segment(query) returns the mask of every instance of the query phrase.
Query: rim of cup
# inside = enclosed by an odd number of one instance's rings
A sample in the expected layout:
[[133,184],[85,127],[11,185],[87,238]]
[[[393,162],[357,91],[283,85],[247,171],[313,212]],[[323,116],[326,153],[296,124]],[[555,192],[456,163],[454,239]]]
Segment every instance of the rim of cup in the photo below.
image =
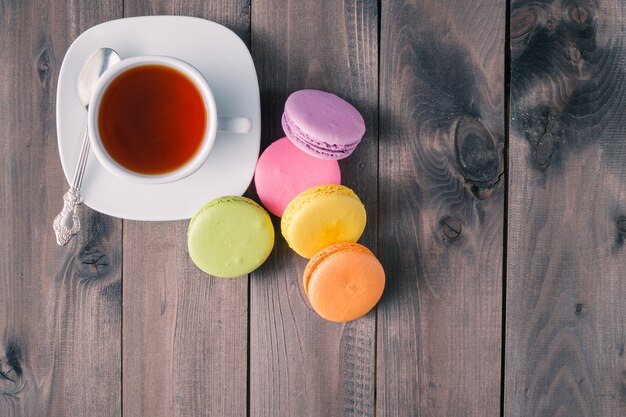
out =
[[[217,130],[217,111],[214,96],[204,76],[194,67],[190,64],[177,58],[167,56],[151,55],[145,55],[125,59],[110,68],[98,79],[91,97],[88,110],[88,128],[90,144],[97,159],[108,171],[120,178],[136,182],[151,184],[161,184],[180,180],[192,174],[204,164],[213,146]],[[127,169],[112,158],[104,148],[98,129],[98,113],[104,92],[114,79],[127,70],[146,65],[160,65],[177,70],[189,79],[201,94],[205,105],[206,117],[206,126],[201,146],[191,158],[183,165],[175,170],[161,174],[143,174]]]

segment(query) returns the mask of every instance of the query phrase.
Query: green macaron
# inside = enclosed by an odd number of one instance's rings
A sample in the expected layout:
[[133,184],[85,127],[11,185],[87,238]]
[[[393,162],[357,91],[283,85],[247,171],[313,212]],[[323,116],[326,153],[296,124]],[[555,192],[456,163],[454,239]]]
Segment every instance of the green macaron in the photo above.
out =
[[234,196],[227,196],[213,200],[205,205],[195,214],[190,223],[188,231],[188,245],[189,255],[198,268],[210,275],[225,278],[237,277],[248,274],[262,265],[271,253],[274,243],[274,229],[268,214],[264,209],[252,200],[244,197]]

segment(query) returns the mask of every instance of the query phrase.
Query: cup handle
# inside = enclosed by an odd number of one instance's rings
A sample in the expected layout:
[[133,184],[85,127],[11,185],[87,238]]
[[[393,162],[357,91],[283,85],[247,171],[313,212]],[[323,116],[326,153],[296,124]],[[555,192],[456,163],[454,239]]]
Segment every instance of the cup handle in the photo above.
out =
[[246,134],[250,132],[252,128],[252,122],[249,118],[245,117],[218,117],[217,132],[224,133],[231,133]]

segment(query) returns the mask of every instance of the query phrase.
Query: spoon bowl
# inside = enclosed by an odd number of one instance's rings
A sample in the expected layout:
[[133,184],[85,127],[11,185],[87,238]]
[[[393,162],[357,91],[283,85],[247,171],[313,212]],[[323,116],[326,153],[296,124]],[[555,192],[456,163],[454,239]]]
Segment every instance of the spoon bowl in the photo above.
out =
[[79,75],[77,83],[77,91],[80,102],[83,106],[88,107],[92,92],[98,80],[103,73],[112,66],[120,62],[120,57],[112,48],[101,48],[92,54],[85,63]]

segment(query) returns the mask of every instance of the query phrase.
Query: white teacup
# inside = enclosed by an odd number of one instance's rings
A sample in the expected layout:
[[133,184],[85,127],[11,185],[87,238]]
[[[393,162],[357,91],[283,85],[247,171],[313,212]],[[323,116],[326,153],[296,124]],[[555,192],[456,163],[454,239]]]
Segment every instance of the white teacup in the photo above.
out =
[[[135,182],[150,183],[166,183],[176,181],[189,176],[204,164],[214,144],[218,130],[240,133],[247,133],[251,128],[249,119],[237,117],[233,118],[220,118],[218,127],[218,112],[212,91],[203,75],[195,68],[189,64],[176,58],[164,56],[138,56],[123,60],[106,71],[98,81],[91,96],[88,112],[88,127],[92,149],[98,160],[107,170],[121,178]],[[177,71],[186,77],[194,86],[202,98],[206,119],[204,133],[199,146],[193,155],[182,165],[172,170],[163,173],[153,174],[141,173],[124,166],[109,153],[103,143],[99,125],[99,117],[102,99],[112,82],[127,71],[142,66],[162,66]]]

